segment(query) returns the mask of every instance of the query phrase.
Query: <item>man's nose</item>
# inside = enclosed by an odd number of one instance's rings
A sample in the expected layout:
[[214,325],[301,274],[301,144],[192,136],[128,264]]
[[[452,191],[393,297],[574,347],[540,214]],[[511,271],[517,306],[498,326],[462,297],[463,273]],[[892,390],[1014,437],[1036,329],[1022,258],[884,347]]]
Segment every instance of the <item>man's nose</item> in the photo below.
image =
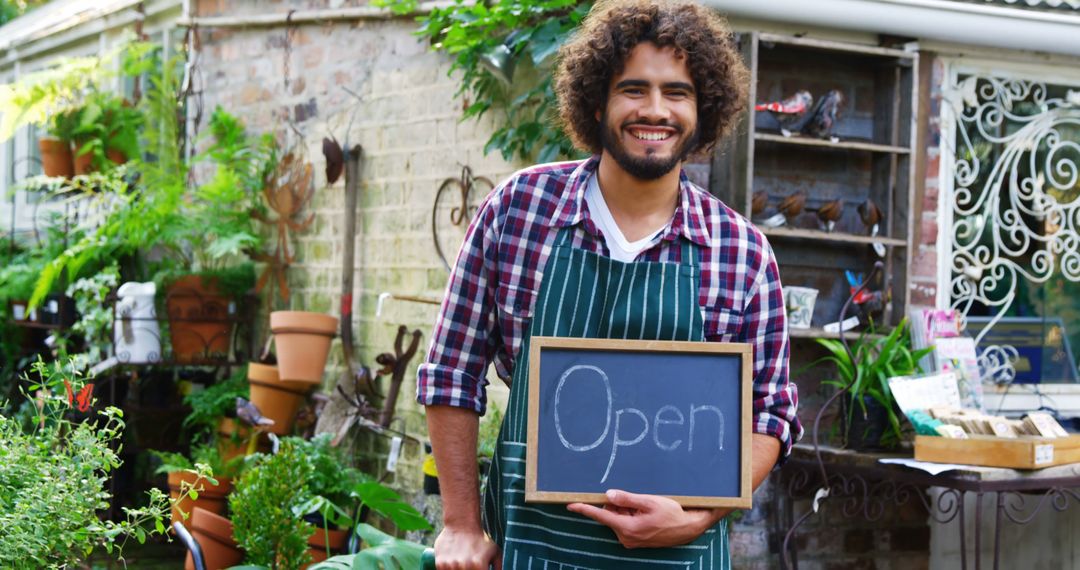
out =
[[639,112],[642,117],[653,122],[667,120],[670,116],[670,111],[661,91],[651,91]]

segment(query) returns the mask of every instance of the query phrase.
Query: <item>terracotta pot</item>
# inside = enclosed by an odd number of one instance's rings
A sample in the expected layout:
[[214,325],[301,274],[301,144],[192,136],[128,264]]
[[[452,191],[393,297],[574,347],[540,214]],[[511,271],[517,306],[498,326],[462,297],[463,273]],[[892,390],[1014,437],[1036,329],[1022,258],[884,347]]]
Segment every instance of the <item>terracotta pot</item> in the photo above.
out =
[[291,382],[279,380],[277,367],[250,362],[248,374],[251,403],[259,410],[262,415],[274,421],[273,425],[267,426],[267,430],[278,435],[285,435],[290,433],[296,414],[313,385],[305,382]]
[[230,300],[221,294],[213,280],[203,280],[199,275],[188,275],[172,283],[166,290],[166,311],[169,318],[170,336],[174,361],[187,362],[224,360],[228,358],[232,325],[229,309]]
[[51,137],[43,137],[38,141],[44,174],[48,176],[56,176],[68,178],[74,175],[74,167],[72,150],[69,142]]
[[218,434],[217,443],[218,450],[223,462],[227,463],[235,457],[247,455],[248,438],[250,437],[250,429],[231,418],[222,418],[219,422],[217,430]]
[[[349,530],[336,530],[332,529],[328,531],[329,540],[326,540],[327,536],[327,531],[318,526],[315,531],[308,539],[309,553],[312,557],[314,563],[325,561],[328,558],[326,552],[326,545],[329,544],[330,550],[332,556],[345,553],[345,547],[349,534]],[[301,568],[307,568],[306,565]]]
[[93,152],[88,152],[82,155],[78,155],[83,145],[81,143],[77,143],[74,148],[73,158],[75,175],[82,175],[94,171],[93,162]]
[[120,165],[126,163],[128,159],[120,150],[109,148],[106,152],[106,156],[108,160],[117,165]]
[[[233,525],[229,519],[201,508],[195,508],[187,525],[202,550],[207,570],[219,570],[240,564],[244,555],[233,539]],[[194,563],[189,552],[185,562],[185,570],[194,570]]]
[[338,319],[332,316],[320,313],[296,311],[277,311],[270,314],[271,329],[274,335],[280,380],[320,384],[332,340],[338,327]]
[[232,491],[232,480],[227,477],[216,477],[218,485],[213,485],[205,479],[201,481],[195,489],[199,495],[198,499],[192,500],[187,494],[180,498],[181,489],[190,490],[198,477],[194,474],[182,471],[168,473],[168,484],[171,498],[178,499],[173,505],[171,522],[185,522],[181,511],[189,515],[189,521],[193,509],[197,507],[218,514],[224,514],[226,510],[227,495]]

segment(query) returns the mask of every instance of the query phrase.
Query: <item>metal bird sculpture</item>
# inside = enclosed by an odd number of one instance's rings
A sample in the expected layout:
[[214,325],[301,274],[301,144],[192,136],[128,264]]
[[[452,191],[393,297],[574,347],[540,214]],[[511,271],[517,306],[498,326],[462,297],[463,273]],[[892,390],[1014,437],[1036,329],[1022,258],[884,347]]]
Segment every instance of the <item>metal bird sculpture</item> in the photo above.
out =
[[783,125],[784,130],[791,133],[820,138],[830,138],[838,120],[845,100],[844,95],[838,90],[830,90],[825,96],[818,100],[811,111],[802,116],[799,120]]
[[252,403],[241,397],[236,397],[236,407],[237,417],[245,423],[253,427],[259,427],[272,425],[275,423],[272,419],[264,417],[259,409]]
[[844,102],[844,95],[838,90],[830,90],[818,103],[811,115],[810,122],[801,130],[806,135],[824,139],[830,138],[839,119],[840,112]]
[[787,126],[797,122],[804,117],[813,104],[813,96],[807,91],[801,90],[784,100],[755,104],[755,128],[761,130],[771,130],[775,131],[787,129]]
[[779,213],[782,213],[789,223],[801,213],[805,207],[806,195],[805,191],[799,190],[783,199],[778,206]]
[[836,223],[842,216],[844,207],[842,199],[838,199],[829,202],[818,208],[817,214],[819,218],[825,226],[826,231],[832,232]]

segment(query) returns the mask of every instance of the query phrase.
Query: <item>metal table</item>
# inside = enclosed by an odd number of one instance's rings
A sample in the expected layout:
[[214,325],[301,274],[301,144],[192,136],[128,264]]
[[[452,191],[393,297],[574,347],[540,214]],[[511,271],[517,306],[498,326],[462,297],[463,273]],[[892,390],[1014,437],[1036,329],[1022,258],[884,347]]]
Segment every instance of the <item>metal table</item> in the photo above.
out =
[[[977,570],[981,567],[982,524],[982,497],[990,492],[996,495],[993,537],[993,569],[998,569],[1001,530],[1003,517],[1015,524],[1026,524],[1047,506],[1062,512],[1074,501],[1080,502],[1080,462],[1032,471],[972,466],[935,475],[901,465],[880,463],[878,459],[905,455],[867,453],[822,446],[818,456],[813,445],[797,444],[781,473],[790,498],[818,496],[811,511],[802,514],[796,523],[793,513],[788,511],[788,535],[784,541],[785,559],[789,568],[797,568],[797,560],[788,557],[789,546],[794,553],[794,543],[790,540],[801,523],[815,512],[818,501],[841,501],[843,515],[850,517],[861,516],[869,521],[879,520],[890,506],[899,506],[913,499],[921,501],[933,520],[943,525],[957,519],[961,549],[961,566],[966,570],[968,566],[965,516],[973,516],[973,567]],[[974,514],[965,513],[964,494],[973,493],[977,498]],[[943,489],[935,501],[927,497],[926,490],[932,487]],[[827,486],[822,484],[822,472],[827,474]]]

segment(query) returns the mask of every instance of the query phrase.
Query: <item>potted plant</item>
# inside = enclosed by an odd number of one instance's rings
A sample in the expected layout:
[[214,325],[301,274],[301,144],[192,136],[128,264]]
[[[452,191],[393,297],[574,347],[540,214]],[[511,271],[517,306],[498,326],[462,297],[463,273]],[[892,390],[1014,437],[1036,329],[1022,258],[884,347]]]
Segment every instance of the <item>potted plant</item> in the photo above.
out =
[[295,570],[312,561],[307,549],[307,539],[313,534],[315,529],[293,513],[293,506],[300,504],[305,496],[305,487],[313,474],[313,468],[292,440],[283,440],[276,455],[258,455],[237,482],[229,500],[235,541],[246,554],[246,562],[279,570]]
[[[161,464],[155,471],[155,475],[167,474],[168,485],[173,504],[171,515],[171,522],[183,521],[189,518],[193,508],[198,507],[217,514],[224,515],[226,510],[226,499],[233,487],[233,479],[241,470],[243,463],[242,459],[236,458],[227,461],[222,458],[214,445],[199,445],[192,449],[191,460],[179,453],[150,450],[151,454],[158,458]],[[197,466],[205,466],[205,471],[213,475],[213,478],[202,478]],[[192,497],[189,492],[193,490],[198,496]]]
[[85,174],[93,170],[106,170],[113,164],[120,164],[139,155],[138,134],[144,116],[128,101],[113,94],[91,89],[84,99],[83,105],[71,113],[69,137],[75,146],[74,165],[75,174]]
[[76,118],[76,113],[72,111],[58,111],[50,118],[47,124],[47,136],[40,137],[38,142],[43,172],[45,176],[69,178],[74,175],[74,157],[72,151],[72,139]]
[[[282,438],[279,453],[273,456],[259,455],[245,474],[236,484],[236,489],[230,499],[237,541],[248,553],[248,563],[276,568],[299,568],[311,561],[320,561],[343,551],[349,533],[358,528],[365,508],[384,516],[402,530],[424,530],[432,528],[422,515],[393,491],[348,465],[340,450],[330,445],[330,434],[323,434],[310,440],[293,437]],[[272,476],[292,476],[288,483],[274,483]],[[300,538],[306,540],[306,553],[300,554]]]
[[882,447],[895,447],[902,437],[900,420],[894,399],[888,385],[888,378],[906,376],[922,372],[917,361],[933,349],[913,350],[906,317],[887,335],[876,335],[873,323],[851,345],[850,354],[838,339],[814,339],[830,353],[815,363],[830,362],[836,366],[838,377],[824,383],[849,392],[843,400],[842,421],[844,439],[847,446],[856,449],[870,449]]
[[[262,241],[252,212],[261,208],[261,192],[271,172],[276,153],[273,140],[270,136],[254,137],[247,135],[242,123],[218,106],[211,117],[209,127],[210,139],[208,148],[196,157],[195,163],[206,163],[212,174],[207,182],[196,187],[177,205],[180,215],[169,219],[167,241],[178,263],[158,277],[162,281],[174,355],[177,360],[188,361],[227,355],[236,300],[255,286],[255,271],[249,256],[261,247]],[[186,185],[188,166],[181,162],[176,164],[172,176],[159,167],[157,174],[169,177],[172,184]]]

